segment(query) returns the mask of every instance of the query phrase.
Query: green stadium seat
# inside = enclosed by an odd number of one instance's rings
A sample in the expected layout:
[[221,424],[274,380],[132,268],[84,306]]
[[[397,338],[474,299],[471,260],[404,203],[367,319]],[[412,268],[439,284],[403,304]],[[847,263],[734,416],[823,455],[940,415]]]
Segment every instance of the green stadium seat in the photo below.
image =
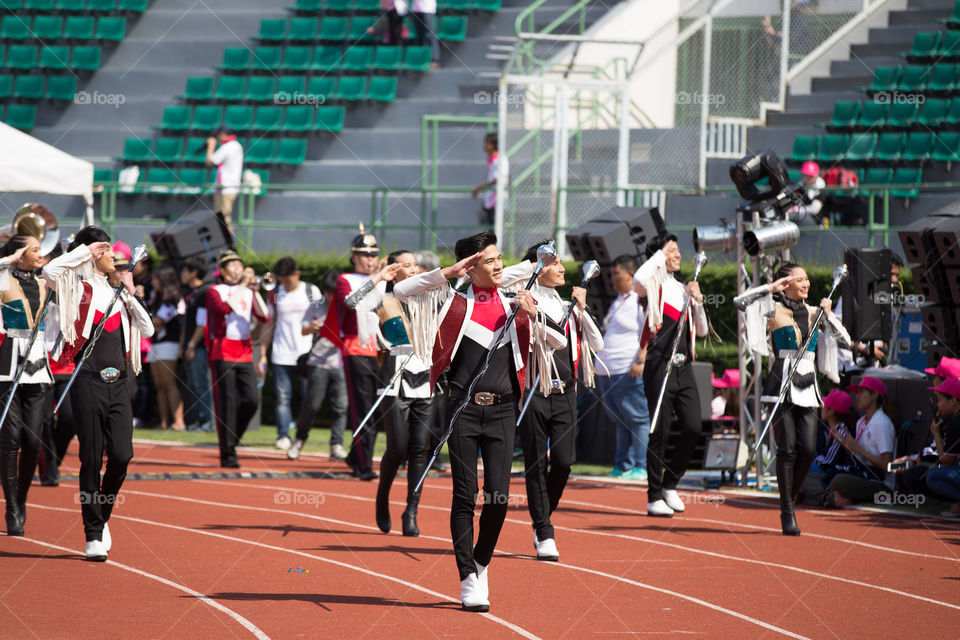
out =
[[341,64],[341,68],[346,71],[361,72],[366,72],[373,62],[374,49],[372,47],[354,46],[347,49],[345,53]]
[[102,184],[108,182],[113,182],[115,177],[115,173],[113,169],[95,168],[93,180],[95,184]]
[[268,42],[282,42],[286,40],[287,26],[287,21],[283,19],[263,19],[260,24],[260,28],[257,39]]
[[227,102],[238,102],[243,100],[246,81],[246,77],[240,76],[233,76],[223,75],[217,81],[217,86],[213,95],[214,101]]
[[36,101],[42,100],[44,96],[45,84],[45,77],[40,75],[20,75],[15,79],[13,97],[21,100]]
[[287,8],[290,10],[297,13],[317,13],[321,11],[323,7],[323,0],[296,0],[295,6]]
[[473,9],[480,11],[493,12],[500,11],[502,4],[502,0],[473,0]]
[[364,40],[369,40],[373,39],[373,35],[367,31],[372,28],[378,19],[373,16],[353,16],[350,22],[348,37],[351,42],[356,42]]
[[149,193],[157,193],[164,194],[169,193],[179,184],[179,180],[174,170],[164,167],[150,167],[146,173],[146,183],[158,183],[148,188]]
[[322,101],[330,101],[336,98],[336,78],[332,76],[314,76],[309,79],[306,92],[318,101],[322,96]]
[[202,102],[212,100],[214,93],[215,79],[211,77],[192,77],[187,79],[185,93],[177,97],[187,101]]
[[[877,133],[859,133],[853,135],[847,150],[844,154],[845,161],[856,164],[862,164],[872,159],[874,150],[877,143]],[[823,150],[821,146],[821,154]]]
[[55,0],[24,0],[23,7],[24,9],[35,13],[48,12],[52,12],[55,8]]
[[262,165],[274,163],[277,141],[276,139],[268,138],[263,138],[252,141],[246,149],[244,156],[244,160],[245,164]]
[[122,41],[125,36],[126,21],[126,17],[102,17],[97,20],[97,26],[95,34],[96,39],[105,41],[118,42]]
[[316,18],[301,18],[291,18],[287,39],[291,41],[314,41],[318,38],[319,23]]
[[348,13],[351,9],[351,4],[352,0],[325,0],[324,5],[324,11],[331,12]]
[[930,60],[937,58],[941,37],[939,32],[919,32],[915,34],[912,49],[908,52],[903,54],[906,59],[912,62]]
[[425,71],[429,70],[432,60],[432,53],[429,47],[408,46],[405,50],[404,57],[403,68],[412,71]]
[[948,110],[942,119],[940,125],[941,129],[960,129],[960,98],[954,98],[951,102]]
[[465,40],[467,33],[467,16],[452,16],[448,15],[439,17],[439,26],[436,31],[439,39],[449,41],[461,41]]
[[930,132],[913,132],[908,135],[904,151],[901,157],[901,161],[913,163],[922,163],[929,159],[934,147],[934,134]]
[[307,146],[307,140],[298,138],[286,138],[280,140],[277,146],[277,150],[275,160],[277,164],[298,165],[302,165],[306,158]]
[[890,193],[892,197],[902,197],[908,199],[916,198],[920,191],[913,185],[919,185],[922,181],[922,169],[918,168],[897,168],[894,172],[890,184],[904,188],[891,190]]
[[345,76],[340,78],[337,87],[336,97],[340,100],[351,101],[358,101],[364,98],[366,87],[366,78],[359,76]]
[[319,46],[314,48],[313,57],[310,68],[313,71],[334,71],[339,70],[341,55],[341,48],[338,46]]
[[246,48],[225,48],[224,53],[223,62],[219,68],[226,72],[241,72],[246,71],[250,63],[251,51]]
[[249,79],[243,101],[264,103],[269,102],[273,102],[275,98],[275,91],[276,81],[274,77],[270,76],[254,76]]
[[81,41],[92,40],[95,34],[95,18],[88,16],[78,15],[76,16],[68,16],[65,21],[63,32],[63,38],[71,40]]
[[945,118],[950,106],[950,101],[946,99],[931,98],[927,98],[920,107],[917,118],[916,123],[923,127],[927,127],[936,128],[940,126],[940,122]]
[[194,164],[204,164],[206,152],[206,137],[187,137],[184,147],[184,151],[181,157],[182,162]]
[[52,70],[65,70],[69,68],[70,52],[70,46],[44,46],[40,51],[39,61],[37,66],[41,69]]
[[236,132],[243,132],[248,131],[252,128],[254,111],[253,107],[240,105],[229,105],[225,108],[224,115],[224,124],[232,130]]
[[870,129],[883,126],[886,120],[889,109],[889,103],[869,100],[862,103],[856,126],[857,129]]
[[95,71],[99,68],[101,60],[101,48],[97,46],[75,46],[72,51],[71,61],[70,65],[73,70],[80,70]]
[[86,0],[56,0],[55,5],[56,10],[61,14],[72,13],[83,13],[86,9]]
[[918,109],[918,104],[914,101],[899,101],[891,105],[885,126],[889,129],[910,129],[916,120]]
[[861,106],[859,102],[853,101],[839,101],[835,104],[832,117],[830,121],[823,126],[829,131],[838,130],[848,130],[853,128],[857,121]]
[[284,51],[281,65],[281,69],[285,71],[306,71],[310,69],[311,57],[311,48],[297,46],[295,47],[287,47]]
[[0,0],[0,10],[4,10],[12,12],[22,9],[24,0]]
[[873,157],[874,161],[881,163],[894,163],[899,160],[906,142],[906,134],[901,132],[887,132],[880,134]]
[[904,92],[923,92],[929,79],[929,67],[921,65],[909,65],[904,67],[896,90]]
[[164,109],[161,125],[158,128],[162,130],[179,131],[184,131],[190,128],[190,123],[191,111],[190,107],[178,106],[169,106]]
[[183,138],[159,138],[155,141],[152,154],[153,161],[160,162],[164,164],[174,164],[180,161],[182,156],[183,142]]
[[295,94],[304,94],[306,91],[306,76],[293,75],[295,76],[283,76],[278,79],[276,91],[280,94],[291,96]]
[[6,46],[2,44],[0,44],[0,69],[2,69],[4,65],[5,56],[6,52]]
[[35,125],[36,115],[36,105],[8,104],[4,118],[4,122],[9,125],[20,130],[29,131],[33,129]]
[[353,0],[352,5],[352,11],[355,13],[378,14],[381,12],[380,4],[380,0]]
[[396,96],[398,81],[396,77],[392,76],[375,76],[370,78],[369,85],[366,94],[367,99],[384,102],[390,102],[394,100]]
[[33,37],[42,41],[57,40],[61,38],[63,31],[63,19],[59,16],[43,15],[39,15],[34,18],[33,27]]
[[820,147],[817,157],[820,161],[830,163],[837,162],[843,159],[844,155],[849,143],[849,136],[845,134],[827,134],[821,138]]
[[872,82],[867,91],[870,95],[877,92],[888,92],[897,89],[899,80],[901,75],[901,70],[899,66],[878,66],[875,70]]
[[472,7],[472,0],[443,0],[437,4],[438,13],[443,14],[459,13],[461,14],[469,12]]
[[252,131],[270,133],[275,133],[280,131],[282,127],[284,118],[284,108],[273,106],[262,106],[257,108],[252,124],[250,128]]
[[345,112],[344,107],[326,106],[316,108],[316,115],[313,127],[313,131],[339,132],[343,129]]
[[396,46],[377,46],[372,64],[372,68],[384,71],[395,71],[401,69],[403,51],[402,47]]
[[286,132],[300,133],[308,131],[312,128],[314,113],[314,108],[309,106],[292,106],[286,107],[282,126],[282,130]]
[[30,17],[22,15],[10,15],[4,16],[0,24],[0,39],[9,40],[30,40],[32,38]]
[[203,132],[208,135],[212,135],[213,131],[221,124],[222,110],[220,106],[205,105],[201,105],[194,108],[192,120],[189,128],[195,131]]
[[11,97],[13,92],[13,76],[9,75],[0,75],[0,101],[5,101]]
[[798,164],[810,160],[814,160],[817,156],[819,145],[819,138],[816,136],[797,136],[794,141],[793,149],[787,158],[787,160]]
[[123,153],[121,158],[124,162],[133,163],[144,163],[149,161],[152,155],[151,140],[138,138],[127,138],[124,144]]
[[47,99],[57,101],[72,102],[76,93],[77,83],[76,77],[72,75],[53,75],[48,77],[47,82],[46,95]]
[[958,87],[958,65],[955,63],[939,63],[934,65],[931,69],[926,87],[926,93],[947,94],[951,93]]
[[885,185],[889,184],[892,178],[892,174],[893,170],[889,168],[883,168],[876,167],[872,168],[868,168],[865,173],[861,183],[871,185]]
[[952,15],[948,19],[937,20],[946,25],[948,29],[960,29],[960,0],[959,0],[954,6]]
[[320,26],[319,39],[323,41],[337,42],[341,42],[345,40],[347,36],[347,19],[342,17],[324,17]]
[[147,9],[149,0],[117,0],[117,10],[128,13],[144,13]]
[[202,193],[210,183],[208,170],[201,168],[182,168],[177,173],[177,180],[182,185],[178,188],[178,192],[187,195],[194,195]]
[[32,46],[18,45],[13,45],[8,48],[6,63],[7,69],[30,70],[35,68],[37,64],[37,48]]
[[943,34],[937,54],[937,57],[942,61],[960,60],[960,32],[956,31],[948,31]]
[[116,8],[117,0],[87,0],[87,10],[93,12],[108,13],[112,12]]
[[941,131],[936,137],[934,149],[931,154],[931,159],[938,162],[944,162],[951,163],[960,161],[960,132],[952,131]]
[[282,54],[282,47],[258,47],[254,50],[251,63],[251,71],[276,71],[280,69]]

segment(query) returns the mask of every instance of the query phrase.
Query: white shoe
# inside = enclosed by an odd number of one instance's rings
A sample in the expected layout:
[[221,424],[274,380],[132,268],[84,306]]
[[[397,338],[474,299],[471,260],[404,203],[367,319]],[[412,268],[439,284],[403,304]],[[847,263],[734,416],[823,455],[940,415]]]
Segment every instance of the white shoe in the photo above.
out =
[[673,517],[674,511],[662,498],[661,500],[657,500],[647,505],[647,515],[655,517]]
[[535,535],[535,546],[537,554],[537,559],[541,561],[550,561],[557,562],[559,559],[559,553],[554,539],[552,538],[541,540]]
[[288,459],[295,460],[299,458],[302,447],[304,443],[300,438],[294,440],[293,444],[287,449],[287,455]]
[[106,552],[110,552],[112,545],[112,537],[107,523],[104,523],[104,525],[101,537],[101,542]]
[[347,453],[342,444],[336,444],[331,447],[329,457],[331,461],[342,461],[347,459]]
[[288,450],[292,444],[288,436],[284,436],[277,439],[275,444],[275,448],[282,450]]
[[102,541],[100,540],[94,540],[86,543],[86,558],[89,561],[104,562],[107,560],[107,552]]
[[460,596],[462,609],[467,611],[476,612],[485,612],[489,611],[489,602],[486,596],[481,593],[480,579],[478,578],[476,573],[472,573],[461,581],[461,592]]
[[683,501],[676,490],[663,490],[662,494],[663,496],[663,500],[667,505],[671,509],[675,512],[679,512],[681,513],[685,511],[685,505]]
[[488,570],[488,566],[483,566],[474,561],[475,566],[477,570],[476,576],[477,575],[480,594],[485,602],[489,605],[488,599],[489,597]]

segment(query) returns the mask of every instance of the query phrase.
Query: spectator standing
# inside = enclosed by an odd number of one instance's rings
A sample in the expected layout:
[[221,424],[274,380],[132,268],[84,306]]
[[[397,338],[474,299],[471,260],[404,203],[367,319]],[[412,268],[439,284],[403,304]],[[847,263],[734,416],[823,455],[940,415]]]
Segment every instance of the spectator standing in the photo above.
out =
[[489,226],[494,226],[497,197],[497,185],[498,179],[501,175],[505,184],[508,180],[509,172],[509,165],[507,157],[499,152],[498,137],[496,133],[488,133],[484,140],[484,150],[487,155],[486,174],[485,181],[475,186],[472,192],[472,199],[482,195],[482,210],[480,216],[480,223]]
[[203,259],[195,257],[186,259],[180,270],[180,280],[187,292],[184,298],[185,306],[181,336],[181,351],[187,375],[187,385],[192,394],[189,404],[188,410],[192,415],[192,420],[186,429],[196,431],[212,431],[211,419],[213,414],[209,373],[207,366],[207,352],[203,339],[206,322],[205,296],[209,287],[204,281],[208,272],[208,265]]
[[221,125],[216,131],[214,136],[209,137],[206,142],[206,165],[217,167],[216,186],[214,193],[214,208],[222,229],[232,250],[235,246],[232,224],[232,213],[242,181],[244,151],[242,146],[228,127]]
[[412,14],[416,32],[415,45],[421,47],[426,46],[431,48],[431,69],[435,69],[439,66],[440,56],[439,42],[435,30],[437,4],[436,0],[412,0]]
[[152,297],[149,306],[155,331],[147,360],[151,365],[151,373],[157,398],[157,404],[162,429],[184,430],[183,403],[178,388],[177,366],[185,305],[181,295],[181,285],[179,276],[173,266],[163,265],[152,274]]

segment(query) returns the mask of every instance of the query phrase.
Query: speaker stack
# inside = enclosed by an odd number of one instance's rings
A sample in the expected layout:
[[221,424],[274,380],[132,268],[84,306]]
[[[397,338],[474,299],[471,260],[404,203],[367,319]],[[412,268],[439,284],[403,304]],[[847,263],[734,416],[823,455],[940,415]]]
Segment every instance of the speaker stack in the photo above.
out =
[[183,216],[162,230],[151,233],[151,238],[158,253],[170,259],[176,268],[180,267],[185,259],[193,257],[201,257],[212,268],[220,254],[228,249],[228,243],[218,219],[214,213],[207,211],[195,211]]
[[849,276],[842,286],[842,315],[845,327],[854,341],[889,341],[892,333],[891,320],[891,282],[890,277],[893,260],[893,252],[889,249],[860,248],[845,250],[844,260],[849,270]]
[[923,303],[920,308],[928,365],[933,367],[942,356],[954,353],[960,348],[960,243],[960,200],[904,228],[898,233],[904,252],[905,261],[911,265],[916,293]]

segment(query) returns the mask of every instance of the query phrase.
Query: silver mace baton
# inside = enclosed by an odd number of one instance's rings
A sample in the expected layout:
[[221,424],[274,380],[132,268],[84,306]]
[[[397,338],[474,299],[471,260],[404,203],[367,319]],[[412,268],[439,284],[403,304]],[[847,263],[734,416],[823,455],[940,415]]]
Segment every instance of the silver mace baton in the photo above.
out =
[[[373,415],[376,409],[381,403],[390,389],[392,389],[395,384],[402,374],[406,366],[412,358],[414,354],[411,346],[411,351],[383,390],[378,396],[376,400],[360,424],[353,433],[353,438],[356,438],[369,420]],[[403,351],[398,348],[398,352]]]
[[[600,271],[599,263],[593,259],[584,263],[583,268],[584,272],[584,276],[580,285],[581,288],[586,288],[590,280],[597,276]],[[515,424],[519,426],[531,402],[532,398],[541,378],[541,372],[538,372],[530,388],[530,391]],[[566,335],[566,329],[567,323],[576,302],[571,300],[559,325]]]
[[[666,369],[651,423],[651,433],[658,428],[658,421],[670,374],[677,364],[676,360],[680,341],[683,335],[687,321],[691,296],[685,292],[683,304],[681,309],[679,325],[670,356],[667,362]],[[702,251],[694,257],[695,269],[692,282],[696,282],[701,271],[708,261],[706,253]]]
[[[69,392],[84,364],[90,355],[94,346],[101,334],[106,321],[123,290],[122,285],[116,289],[114,295],[103,316],[98,324],[95,328],[91,338],[84,347],[80,362],[76,364],[75,369],[56,405],[53,413],[56,414]],[[131,272],[138,262],[142,260],[149,253],[144,245],[140,244],[133,248],[130,264],[128,268]],[[137,348],[137,345],[133,345],[129,348]]]
[[[756,442],[754,452],[758,451],[779,407],[791,386],[793,378],[803,357],[807,350],[813,337],[816,333],[825,312],[821,307],[802,347],[799,351],[797,356],[785,381],[781,386],[781,390]],[[838,286],[848,277],[849,271],[845,264],[837,267],[833,273],[834,278],[832,286],[827,297],[831,298]]]
[[52,298],[52,292],[48,289],[46,293],[45,299],[39,315],[36,320],[28,340],[24,354],[21,358],[16,372],[13,384],[8,395],[0,421],[0,429],[2,429],[11,406],[14,397],[27,364],[32,347],[37,337],[40,328],[43,324]]
[[[429,471],[444,445],[450,437],[460,416],[468,403],[476,385],[486,371],[493,356],[515,319],[520,308],[517,304],[511,312],[493,344],[487,349],[486,356],[481,366],[472,379],[463,397],[452,416],[448,428],[442,436],[415,487],[414,494],[419,491]],[[533,273],[525,286],[525,290],[529,291],[533,286],[542,269],[557,259],[557,254],[553,240],[547,244],[540,246],[537,252],[537,264]],[[470,320],[465,318],[465,322]]]

